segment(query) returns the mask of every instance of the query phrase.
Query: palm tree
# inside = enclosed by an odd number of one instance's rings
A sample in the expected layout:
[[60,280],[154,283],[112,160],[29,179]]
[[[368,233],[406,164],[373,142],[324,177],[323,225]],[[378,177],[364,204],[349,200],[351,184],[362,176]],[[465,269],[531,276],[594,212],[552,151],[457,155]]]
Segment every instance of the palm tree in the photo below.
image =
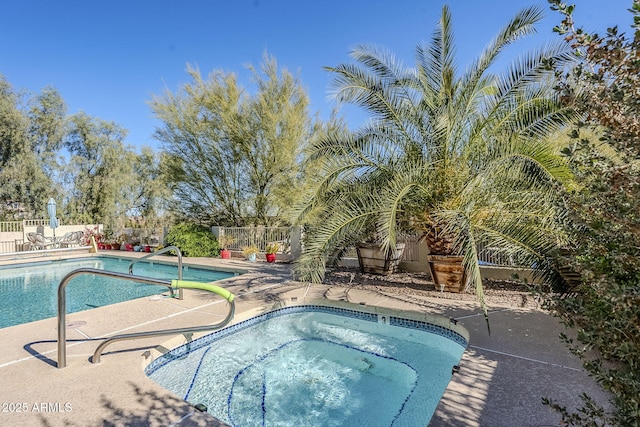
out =
[[329,259],[373,232],[385,249],[394,248],[398,231],[409,228],[419,230],[425,237],[432,253],[457,254],[463,256],[468,286],[474,288],[486,314],[477,250],[478,243],[484,242],[537,267],[548,277],[553,277],[549,256],[563,241],[559,224],[562,214],[556,203],[560,186],[571,179],[568,169],[548,138],[573,118],[573,114],[557,102],[551,65],[560,65],[572,59],[563,44],[549,45],[519,57],[501,74],[493,74],[500,53],[506,46],[535,31],[534,26],[543,16],[541,8],[532,7],[522,10],[505,26],[466,71],[459,75],[455,62],[450,13],[445,5],[438,25],[429,43],[416,46],[416,67],[406,68],[389,52],[376,48],[358,47],[351,53],[356,62],[327,68],[333,74],[336,101],[361,107],[371,115],[370,120],[357,131],[350,133],[334,133],[314,145],[308,155],[309,160],[320,164],[323,178],[296,213],[298,222],[307,225],[305,250],[293,269],[301,280],[321,282]]

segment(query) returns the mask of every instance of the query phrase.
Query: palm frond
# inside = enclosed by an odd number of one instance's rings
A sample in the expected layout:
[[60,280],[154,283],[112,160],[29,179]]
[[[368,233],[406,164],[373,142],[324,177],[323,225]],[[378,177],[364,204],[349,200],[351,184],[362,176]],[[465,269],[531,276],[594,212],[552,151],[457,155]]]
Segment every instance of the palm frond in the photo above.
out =
[[522,37],[536,33],[535,24],[539,22],[544,16],[543,9],[538,6],[533,6],[524,9],[517,13],[499,32],[491,42],[487,45],[479,56],[470,66],[462,77],[461,80],[469,83],[471,87],[475,86],[477,81],[484,75],[500,54],[506,47]]

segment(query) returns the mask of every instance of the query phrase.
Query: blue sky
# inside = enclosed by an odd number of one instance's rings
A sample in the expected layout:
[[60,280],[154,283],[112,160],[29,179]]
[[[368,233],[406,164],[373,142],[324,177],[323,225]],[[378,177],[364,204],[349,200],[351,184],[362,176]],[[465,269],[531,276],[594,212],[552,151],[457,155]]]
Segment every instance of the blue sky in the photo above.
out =
[[[215,70],[235,72],[244,86],[250,86],[250,73],[245,69],[246,64],[260,65],[265,51],[275,57],[280,65],[297,75],[311,98],[311,112],[326,118],[334,105],[327,97],[332,76],[322,68],[349,61],[349,51],[358,44],[385,46],[407,65],[412,65],[415,44],[429,39],[445,2],[429,0],[326,0],[322,1],[292,0],[140,0],[80,1],[22,0],[4,2],[0,30],[0,72],[16,90],[39,92],[48,85],[56,88],[67,103],[69,115],[81,111],[104,120],[115,122],[128,130],[127,144],[137,147],[145,145],[158,149],[160,144],[153,139],[153,130],[161,124],[155,120],[147,104],[151,97],[167,90],[175,92],[189,79],[185,71],[187,64],[196,65],[204,76]],[[448,3],[452,12],[459,62],[462,67],[471,61],[516,12],[529,5],[541,5],[546,11],[546,17],[538,27],[539,35],[525,44],[517,45],[519,49],[543,44],[558,37],[551,30],[560,20],[560,15],[549,10],[546,0],[489,0],[483,1],[453,0]],[[631,14],[626,11],[633,0],[575,0],[577,22],[586,28],[604,31],[606,27],[617,24],[626,31],[631,21]],[[351,127],[357,126],[363,116],[347,109],[345,115]]]

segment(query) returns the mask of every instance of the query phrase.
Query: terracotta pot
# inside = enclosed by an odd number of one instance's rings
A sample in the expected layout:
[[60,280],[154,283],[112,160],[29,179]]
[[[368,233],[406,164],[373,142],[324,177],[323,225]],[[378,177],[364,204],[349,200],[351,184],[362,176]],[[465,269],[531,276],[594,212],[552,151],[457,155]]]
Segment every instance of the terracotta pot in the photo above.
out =
[[222,259],[230,259],[231,257],[231,251],[226,249],[224,249],[220,251],[220,255]]
[[272,263],[276,261],[276,254],[274,253],[268,253],[266,254],[265,254],[267,262]]
[[111,247],[112,250],[120,250],[120,244],[112,244]]
[[459,256],[443,255],[428,255],[427,259],[432,278],[435,284],[436,290],[441,290],[451,292],[460,292],[464,291],[466,284],[466,272],[463,265],[463,257]]

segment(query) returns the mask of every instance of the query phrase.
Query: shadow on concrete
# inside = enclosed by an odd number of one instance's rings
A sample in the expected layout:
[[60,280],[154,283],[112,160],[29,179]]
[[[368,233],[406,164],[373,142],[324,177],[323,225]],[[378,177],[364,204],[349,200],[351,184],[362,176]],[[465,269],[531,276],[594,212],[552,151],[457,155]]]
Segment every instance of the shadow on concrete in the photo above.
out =
[[[40,341],[36,341],[25,344],[23,347],[24,350],[35,358],[45,363],[57,368],[57,361],[50,358],[36,350],[34,347],[41,344],[46,344],[57,343],[57,340],[44,340]],[[75,339],[68,339],[67,343],[79,342],[102,341],[102,338],[88,338],[83,340]],[[57,355],[57,351],[55,354]]]
[[[47,340],[43,341],[37,341],[26,344],[23,348],[36,359],[41,361],[57,369],[57,360],[52,359],[34,349],[34,345],[57,343],[57,340]],[[102,357],[116,354],[134,352],[148,350],[157,347],[159,343],[157,344],[151,344],[144,346],[133,347],[103,352]],[[84,343],[94,341],[97,343],[103,341],[107,338],[90,338],[92,339],[74,340],[67,340],[67,343],[80,342]],[[91,357],[87,357],[86,361],[91,361]],[[57,358],[57,351],[56,353],[55,352]]]
[[557,336],[563,329],[556,319],[544,312],[514,309],[495,311],[489,315],[492,326],[491,336],[484,333],[483,320],[476,316],[460,316],[471,335],[471,341],[461,360],[459,373],[454,375],[428,427],[454,426],[529,427],[558,426],[560,422],[559,414],[541,403],[544,396],[561,402],[569,408],[577,408],[581,405],[580,394],[585,391],[601,403],[607,402],[607,395],[581,367],[579,360],[572,355]]
[[[104,395],[100,396],[103,415],[103,420],[94,424],[80,424],[67,419],[63,420],[63,425],[70,427],[120,427],[124,426],[131,427],[166,426],[173,425],[183,427],[224,427],[228,426],[205,412],[201,412],[183,400],[168,394],[160,394],[156,392],[142,389],[129,381],[133,397],[136,401],[138,409],[128,409],[133,406],[129,401],[125,406],[108,398]],[[39,414],[40,426],[49,427],[55,425],[43,414]],[[54,424],[59,425],[58,418]]]

